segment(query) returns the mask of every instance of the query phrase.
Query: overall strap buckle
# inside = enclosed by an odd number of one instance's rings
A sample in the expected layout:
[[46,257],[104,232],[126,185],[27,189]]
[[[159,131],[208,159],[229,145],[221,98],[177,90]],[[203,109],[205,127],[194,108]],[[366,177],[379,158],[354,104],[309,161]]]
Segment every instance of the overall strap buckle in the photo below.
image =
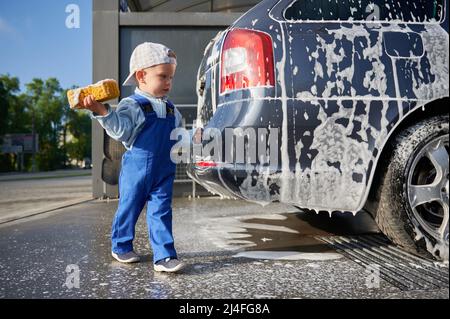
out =
[[175,108],[172,102],[168,100],[166,102],[166,114],[175,115],[175,113],[174,108]]
[[[130,96],[130,98],[134,99],[139,105],[143,112],[146,113],[154,112],[154,110],[150,101],[146,98],[140,95],[136,94]],[[166,102],[166,114],[174,115],[175,114],[174,109],[174,105],[168,99]]]
[[137,102],[144,113],[149,113],[154,111],[150,101],[146,98],[140,95],[136,94],[132,95],[129,97],[131,98]]

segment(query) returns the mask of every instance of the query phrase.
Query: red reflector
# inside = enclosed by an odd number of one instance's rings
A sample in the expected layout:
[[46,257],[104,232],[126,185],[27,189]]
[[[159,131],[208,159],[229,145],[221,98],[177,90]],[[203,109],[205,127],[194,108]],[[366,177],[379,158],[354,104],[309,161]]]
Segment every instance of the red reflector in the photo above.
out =
[[201,167],[216,167],[217,165],[217,163],[210,161],[198,161],[200,162],[196,162],[196,166]]
[[273,46],[271,37],[266,33],[250,30],[238,29],[234,29],[227,34],[222,50],[221,61],[221,93],[234,90],[255,87],[274,86]]

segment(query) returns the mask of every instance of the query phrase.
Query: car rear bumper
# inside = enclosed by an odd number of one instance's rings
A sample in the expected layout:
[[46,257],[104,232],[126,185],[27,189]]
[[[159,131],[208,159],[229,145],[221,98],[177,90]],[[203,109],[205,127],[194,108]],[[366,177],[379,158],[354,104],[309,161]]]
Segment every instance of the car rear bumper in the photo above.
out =
[[242,199],[257,202],[262,204],[271,202],[279,199],[278,186],[277,184],[279,175],[277,168],[271,168],[268,166],[260,166],[241,164],[214,163],[215,166],[203,166],[201,162],[188,164],[187,169],[188,176],[204,187],[213,194],[217,194],[225,198]]

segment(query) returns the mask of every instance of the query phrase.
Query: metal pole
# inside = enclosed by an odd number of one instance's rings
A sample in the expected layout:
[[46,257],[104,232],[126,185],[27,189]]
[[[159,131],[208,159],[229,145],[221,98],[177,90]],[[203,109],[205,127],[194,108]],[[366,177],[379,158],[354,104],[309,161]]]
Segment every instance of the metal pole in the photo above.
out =
[[32,113],[32,172],[35,172],[36,170],[36,155],[35,130],[35,115],[34,108],[33,106]]
[[20,170],[21,172],[24,171],[24,155],[23,151],[19,153],[20,157]]

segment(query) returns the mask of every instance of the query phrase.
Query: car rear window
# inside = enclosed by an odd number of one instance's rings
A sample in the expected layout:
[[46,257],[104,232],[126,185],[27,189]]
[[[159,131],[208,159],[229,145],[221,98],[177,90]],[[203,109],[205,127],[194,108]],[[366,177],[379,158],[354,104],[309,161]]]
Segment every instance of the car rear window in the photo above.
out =
[[426,22],[435,22],[440,21],[443,10],[443,4],[445,0],[370,0],[298,0],[292,2],[285,11],[284,16],[286,20],[296,21],[319,20],[370,21],[396,21],[421,23]]

